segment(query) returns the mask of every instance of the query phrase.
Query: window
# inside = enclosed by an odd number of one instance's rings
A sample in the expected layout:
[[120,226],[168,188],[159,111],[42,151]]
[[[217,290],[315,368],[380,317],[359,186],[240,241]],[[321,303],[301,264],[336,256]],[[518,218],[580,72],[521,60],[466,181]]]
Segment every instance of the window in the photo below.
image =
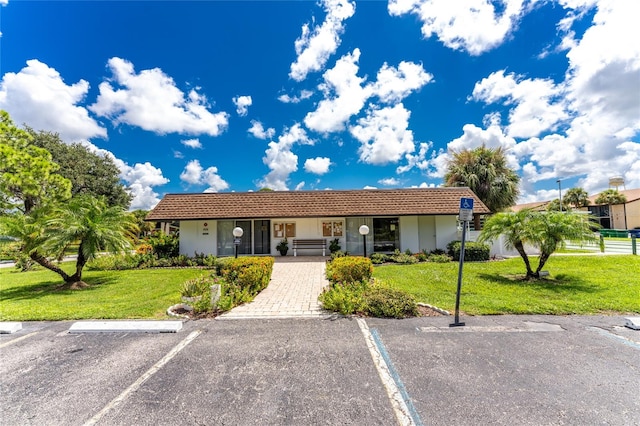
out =
[[343,221],[326,221],[322,223],[322,232],[324,237],[343,237]]
[[274,238],[279,238],[296,237],[296,228],[295,223],[292,222],[288,223],[274,223]]

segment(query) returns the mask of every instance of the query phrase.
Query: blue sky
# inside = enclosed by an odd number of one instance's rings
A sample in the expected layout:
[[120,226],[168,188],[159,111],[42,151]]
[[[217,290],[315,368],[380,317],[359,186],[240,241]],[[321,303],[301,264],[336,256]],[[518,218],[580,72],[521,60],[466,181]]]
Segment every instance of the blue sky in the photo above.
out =
[[506,148],[510,163],[522,177],[520,203],[557,198],[560,178],[563,190],[579,185],[592,194],[607,188],[609,177],[622,176],[628,189],[640,187],[640,41],[639,0],[522,0],[268,1],[50,1],[0,0],[0,108],[8,111],[16,123],[58,132],[66,142],[78,141],[114,158],[134,196],[132,208],[152,208],[166,192],[249,191],[267,187],[280,190],[309,190],[441,186],[449,151],[486,145]]

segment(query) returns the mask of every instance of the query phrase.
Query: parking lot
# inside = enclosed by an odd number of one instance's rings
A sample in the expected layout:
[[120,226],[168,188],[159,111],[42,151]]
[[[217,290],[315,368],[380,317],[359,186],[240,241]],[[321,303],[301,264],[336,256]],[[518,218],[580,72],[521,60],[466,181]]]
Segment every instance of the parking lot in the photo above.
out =
[[525,425],[640,424],[640,332],[623,327],[624,317],[591,316],[491,316],[463,318],[466,327],[449,328],[450,316],[394,320],[353,318],[250,320],[211,320],[187,321],[180,332],[168,334],[114,333],[68,334],[72,322],[24,323],[21,332],[0,336],[0,414],[3,424],[63,425],[154,425],[158,424],[231,425],[314,425],[318,424],[387,425],[399,424],[460,425],[498,424]]

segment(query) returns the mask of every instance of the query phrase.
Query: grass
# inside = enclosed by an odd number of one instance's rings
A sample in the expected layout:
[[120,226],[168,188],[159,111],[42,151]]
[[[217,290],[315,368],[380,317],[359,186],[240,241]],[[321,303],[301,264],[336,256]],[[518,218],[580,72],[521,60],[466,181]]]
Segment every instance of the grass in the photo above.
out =
[[[73,319],[153,319],[166,318],[166,308],[180,301],[180,289],[183,282],[207,272],[197,269],[150,269],[119,271],[85,271],[82,279],[91,286],[81,290],[63,290],[58,287],[63,283],[58,275],[47,270],[40,270],[22,273],[9,268],[2,268],[0,272],[0,321],[68,320]],[[64,269],[69,272],[73,269],[74,264],[70,262],[62,263]]]
[[[550,271],[550,277],[532,281],[522,281],[525,271],[524,263],[520,257],[502,261],[470,263],[464,264],[460,310],[471,315],[504,314],[635,314],[640,313],[640,256],[552,256],[543,269]],[[418,301],[428,303],[452,312],[455,307],[455,302],[458,272],[458,262],[441,264],[427,263],[412,265],[387,265],[374,268],[374,277],[414,295]]]

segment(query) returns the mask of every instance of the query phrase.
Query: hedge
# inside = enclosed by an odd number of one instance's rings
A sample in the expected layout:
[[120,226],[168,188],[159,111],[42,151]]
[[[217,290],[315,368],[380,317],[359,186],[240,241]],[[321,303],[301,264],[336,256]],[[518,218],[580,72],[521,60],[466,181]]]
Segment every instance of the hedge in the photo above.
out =
[[[474,242],[465,242],[465,252],[464,261],[488,261],[490,258],[490,246],[486,244]],[[447,246],[448,254],[452,257],[454,261],[459,261],[460,257],[461,241],[451,241]]]

